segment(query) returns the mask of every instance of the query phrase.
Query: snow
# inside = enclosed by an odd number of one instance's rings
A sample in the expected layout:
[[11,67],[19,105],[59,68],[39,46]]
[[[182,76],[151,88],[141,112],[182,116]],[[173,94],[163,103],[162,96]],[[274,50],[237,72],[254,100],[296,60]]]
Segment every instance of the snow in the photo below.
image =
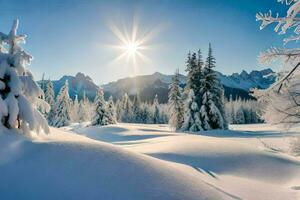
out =
[[199,178],[200,174],[196,171],[187,166],[164,161],[126,150],[112,145],[97,141],[56,129],[51,129],[52,134],[37,138],[32,141],[20,135],[9,133],[0,133],[0,169],[1,173],[0,186],[1,199],[131,199],[168,199],[172,200],[181,199],[232,199],[229,195],[206,183]]
[[169,126],[159,125],[118,124],[104,127],[94,127],[80,128],[73,130],[79,133],[93,139],[112,143],[132,152],[142,154],[177,164],[179,163],[187,166],[186,172],[197,171],[199,174],[193,178],[200,179],[210,185],[232,196],[236,199],[296,199],[300,197],[300,193],[297,189],[300,185],[300,159],[292,156],[288,154],[288,148],[279,152],[275,148],[288,147],[291,138],[296,135],[300,135],[300,132],[294,132],[288,133],[280,132],[279,128],[261,124],[257,125],[237,125],[229,127],[232,130],[222,131],[215,131],[202,132],[201,135],[196,135],[170,132]]
[[74,124],[59,129],[51,128],[51,135],[38,135],[27,138],[22,135],[11,132],[0,132],[0,199],[117,199],[140,200],[165,199],[169,200],[234,199],[261,199],[265,200],[288,199],[300,199],[300,193],[300,158],[289,155],[287,151],[277,151],[268,147],[288,146],[289,139],[300,134],[300,128],[296,127],[289,133],[283,132],[277,127],[262,124],[254,125],[239,125],[231,126],[229,131],[213,130],[197,134],[177,133],[171,132],[168,125],[120,124],[104,126],[92,126],[88,123]]

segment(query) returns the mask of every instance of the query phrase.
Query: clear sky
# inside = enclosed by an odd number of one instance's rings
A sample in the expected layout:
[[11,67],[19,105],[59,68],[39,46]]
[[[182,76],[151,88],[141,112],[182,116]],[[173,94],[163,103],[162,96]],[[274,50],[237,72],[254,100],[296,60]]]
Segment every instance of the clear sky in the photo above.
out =
[[[47,78],[56,79],[66,74],[73,75],[80,71],[90,76],[98,85],[121,78],[138,74],[150,74],[158,71],[162,73],[171,74],[178,68],[184,73],[186,55],[189,50],[194,51],[201,48],[205,56],[207,51],[208,43],[211,42],[217,62],[217,70],[227,74],[239,72],[243,69],[249,71],[255,69],[264,69],[257,63],[257,57],[260,52],[272,46],[282,46],[282,37],[275,34],[272,27],[259,31],[259,22],[255,22],[255,14],[259,11],[266,12],[270,9],[283,13],[287,9],[275,0],[146,0],[137,1],[128,0],[48,0],[0,0],[0,31],[8,32],[14,18],[20,18],[19,32],[27,34],[28,38],[24,48],[33,55],[34,59],[30,69],[39,80],[44,72]],[[113,24],[131,34],[133,19],[137,19],[139,25],[138,38],[149,31],[156,33],[145,43],[152,48],[140,51],[151,60],[145,61],[138,59],[136,69],[132,66],[132,62],[122,59],[112,62],[117,57],[121,54],[119,50],[112,49],[107,45],[117,45],[121,43],[108,27]]]

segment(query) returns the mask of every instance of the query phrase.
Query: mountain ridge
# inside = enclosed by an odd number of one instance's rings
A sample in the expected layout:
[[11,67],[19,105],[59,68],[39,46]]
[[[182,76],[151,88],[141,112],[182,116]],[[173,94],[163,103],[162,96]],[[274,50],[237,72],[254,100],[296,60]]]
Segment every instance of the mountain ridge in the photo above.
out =
[[[126,92],[130,95],[135,95],[138,91],[143,101],[151,101],[157,93],[159,101],[163,103],[167,102],[168,91],[173,75],[166,75],[159,72],[148,75],[140,75],[132,77],[127,77],[116,80],[100,86],[104,91],[106,99],[111,95],[116,99],[121,98]],[[220,72],[216,71],[217,75],[225,90],[225,95],[228,99],[231,95],[234,99],[240,97],[246,99],[252,98],[249,94],[249,90],[252,88],[258,88],[263,89],[267,88],[276,81],[277,75],[271,68],[260,70],[254,70],[248,73],[247,71],[243,70],[239,73],[234,73],[230,75],[225,75]],[[65,75],[58,80],[52,81],[56,96],[66,80],[68,80],[70,97],[74,99],[76,95],[81,99],[84,92],[91,101],[95,97],[96,91],[99,87],[99,86],[95,84],[91,78],[83,73],[79,72],[75,76]],[[187,79],[185,75],[179,74],[180,86],[184,87]]]

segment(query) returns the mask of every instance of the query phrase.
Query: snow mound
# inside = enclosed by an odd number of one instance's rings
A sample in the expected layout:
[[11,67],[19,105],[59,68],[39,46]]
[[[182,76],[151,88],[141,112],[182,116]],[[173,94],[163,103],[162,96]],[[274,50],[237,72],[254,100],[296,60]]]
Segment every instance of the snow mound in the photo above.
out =
[[281,152],[266,148],[261,141],[266,139],[279,142],[283,140],[286,136],[262,125],[257,125],[261,128],[251,128],[256,131],[252,132],[249,125],[244,131],[241,127],[232,128],[237,130],[203,132],[202,135],[196,135],[181,133],[172,133],[167,126],[122,124],[103,127],[96,127],[80,128],[74,131],[96,140],[101,140],[112,143],[132,152],[140,153],[146,155],[176,164],[181,164],[191,168],[200,174],[194,178],[199,178],[209,184],[241,199],[296,199],[300,197],[298,186],[300,186],[300,162],[298,159]]
[[214,186],[208,184],[200,178],[200,173],[187,166],[164,161],[140,154],[132,152],[116,146],[93,140],[57,129],[52,129],[52,134],[29,140],[20,135],[9,133],[0,133],[0,193],[1,199],[85,199],[107,199],[111,200],[116,199],[140,200],[155,199],[186,200],[193,199],[197,200],[206,199],[233,199],[235,197]]

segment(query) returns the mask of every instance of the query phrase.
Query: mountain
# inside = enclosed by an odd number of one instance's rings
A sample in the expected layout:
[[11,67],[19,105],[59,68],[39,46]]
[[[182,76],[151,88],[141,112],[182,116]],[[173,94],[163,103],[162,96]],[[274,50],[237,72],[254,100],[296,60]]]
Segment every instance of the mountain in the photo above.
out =
[[243,89],[241,90],[249,91],[249,89],[254,88],[264,89],[269,87],[270,85],[274,83],[277,77],[276,73],[271,70],[270,68],[259,71],[255,70],[248,73],[247,72],[243,70],[240,74],[236,73],[232,73],[234,74],[228,76],[223,74],[219,72],[217,72],[218,77],[223,85],[227,87],[234,88]]
[[[94,83],[92,79],[84,74],[79,72],[74,76],[66,75],[61,78],[57,80],[52,81],[55,94],[56,96],[59,92],[61,87],[65,84],[66,80],[68,81],[69,87],[69,94],[72,99],[74,99],[77,94],[79,99],[80,99],[84,96],[83,95],[85,91],[87,97],[91,100],[93,100],[95,96],[96,92],[99,87]],[[37,82],[41,83],[41,80]]]
[[[124,78],[104,85],[102,85],[106,99],[111,95],[116,99],[121,98],[126,92],[131,96],[136,94],[138,90],[143,101],[152,101],[156,93],[157,94],[161,103],[166,103],[168,99],[168,94],[169,86],[172,80],[173,75],[165,75],[156,71],[153,75],[144,75]],[[228,99],[230,95],[235,99],[238,97],[245,99],[253,98],[249,94],[249,89],[254,88],[258,88],[263,89],[267,88],[274,83],[277,77],[276,73],[269,69],[265,69],[260,71],[255,70],[250,72],[243,71],[240,73],[234,73],[231,75],[225,75],[217,71],[217,75],[221,82],[225,90],[225,95]],[[85,90],[87,96],[90,100],[94,99],[98,87],[89,76],[87,76],[82,73],[78,73],[74,76],[70,76],[64,75],[61,79],[53,81],[54,89],[56,96],[67,79],[69,84],[69,95],[74,99],[76,94],[81,99]],[[183,88],[186,83],[186,76],[182,75],[179,75],[180,83]]]
[[[147,101],[152,100],[156,93],[158,96],[160,102],[167,102],[168,96],[167,97],[169,84],[171,83],[173,75],[166,75],[156,72],[151,75],[145,75],[120,79],[102,86],[107,96],[111,95],[116,98],[120,98],[126,91],[130,95],[134,95],[138,91],[140,91],[140,96],[142,100]],[[216,73],[218,77],[224,87],[225,91],[225,95],[228,99],[231,94],[234,99],[238,97],[245,99],[253,98],[249,94],[249,90],[252,88],[258,88],[263,89],[267,88],[274,83],[277,77],[276,73],[269,69],[265,69],[260,71],[255,70],[248,73],[246,71],[242,71],[240,74],[234,73],[231,75],[225,75],[219,72]],[[180,83],[183,87],[186,83],[186,76],[180,74]]]

